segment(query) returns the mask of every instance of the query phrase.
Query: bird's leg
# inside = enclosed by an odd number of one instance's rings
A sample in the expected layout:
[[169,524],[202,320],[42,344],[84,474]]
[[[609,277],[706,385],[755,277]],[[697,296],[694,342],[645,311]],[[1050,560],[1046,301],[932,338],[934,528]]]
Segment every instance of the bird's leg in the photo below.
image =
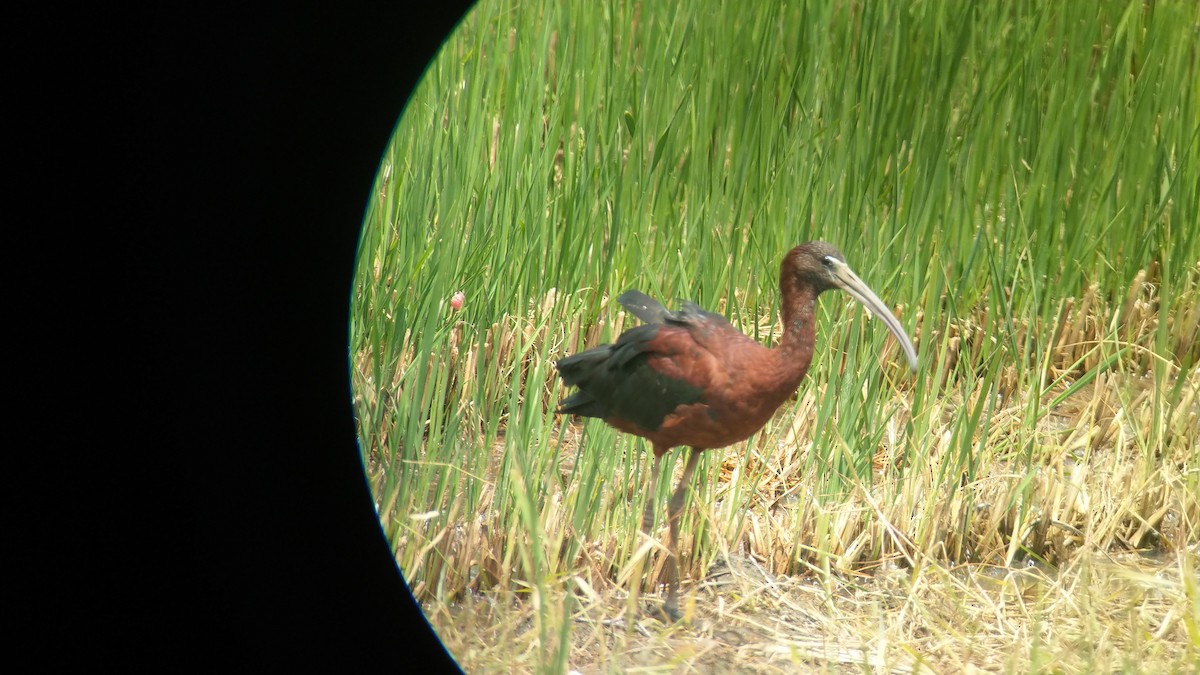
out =
[[645,507],[642,526],[642,532],[649,536],[653,525],[656,505],[657,501],[657,485],[660,473],[660,464],[662,455],[658,451],[656,446],[654,454],[654,459],[650,484],[650,491],[647,497]]
[[670,557],[668,567],[668,596],[663,609],[665,614],[673,621],[678,621],[681,615],[678,610],[678,600],[677,596],[679,583],[678,564],[678,523],[684,500],[685,493],[689,486],[701,452],[702,448],[692,448],[682,475],[669,503]]

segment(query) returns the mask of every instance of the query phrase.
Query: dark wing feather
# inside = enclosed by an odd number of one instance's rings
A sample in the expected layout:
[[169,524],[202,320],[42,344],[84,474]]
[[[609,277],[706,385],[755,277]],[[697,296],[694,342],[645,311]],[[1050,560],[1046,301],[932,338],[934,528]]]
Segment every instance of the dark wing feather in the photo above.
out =
[[682,309],[672,312],[656,300],[639,291],[631,289],[624,292],[617,299],[621,305],[644,322],[652,324],[665,323],[686,326],[696,326],[707,323],[716,326],[728,323],[724,316],[705,310],[697,304],[687,301],[680,301]]
[[720,327],[729,325],[727,319],[722,315],[708,311],[696,304],[688,301],[681,301],[682,310],[670,313],[668,322],[682,325],[695,326]]
[[663,324],[670,313],[661,303],[639,291],[631,289],[624,292],[616,299],[621,305],[644,322],[652,324]]
[[668,376],[651,366],[649,357],[666,355],[655,350],[655,342],[661,331],[677,331],[682,329],[652,323],[636,327],[622,334],[614,345],[603,345],[558,361],[556,365],[565,385],[578,387],[579,391],[561,401],[557,412],[607,419],[615,417],[632,422],[648,430],[657,430],[665,418],[680,406],[698,402],[703,392],[701,388],[681,379]]

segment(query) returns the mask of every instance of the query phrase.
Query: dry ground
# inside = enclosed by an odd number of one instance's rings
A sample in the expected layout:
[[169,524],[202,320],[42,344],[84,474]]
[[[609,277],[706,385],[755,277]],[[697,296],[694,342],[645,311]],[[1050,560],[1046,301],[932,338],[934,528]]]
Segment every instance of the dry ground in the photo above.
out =
[[[1055,573],[1035,566],[1013,570],[977,565],[948,569],[932,564],[915,570],[884,566],[871,575],[848,578],[810,574],[797,577],[773,576],[751,557],[723,555],[700,581],[685,583],[682,606],[688,621],[667,627],[643,611],[631,612],[628,594],[616,586],[601,593],[575,584],[568,668],[582,674],[616,672],[762,673],[1003,672],[1196,672],[1197,638],[1199,546],[1170,558],[1135,555],[1082,557]],[[425,612],[466,672],[523,672],[538,657],[532,603],[492,593],[471,595],[455,605],[426,604]],[[645,609],[658,600],[644,597],[635,604]]]

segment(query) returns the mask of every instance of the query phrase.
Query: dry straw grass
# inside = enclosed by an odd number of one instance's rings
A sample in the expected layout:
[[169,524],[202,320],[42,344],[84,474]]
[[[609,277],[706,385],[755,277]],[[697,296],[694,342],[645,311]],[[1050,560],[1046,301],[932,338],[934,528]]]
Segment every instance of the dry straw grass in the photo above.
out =
[[[830,673],[1111,672],[1196,672],[1187,662],[1195,656],[1196,551],[1164,559],[1138,555],[1083,556],[1054,573],[973,565],[946,568],[932,563],[909,570],[884,565],[870,574],[809,578],[771,575],[754,558],[724,554],[691,588],[688,626],[666,627],[627,611],[628,596],[616,590],[600,593],[578,579],[557,592],[575,595],[568,660],[573,672]],[[461,602],[428,604],[429,617],[467,672],[508,672],[530,670],[539,656],[533,607],[501,594],[470,594]]]

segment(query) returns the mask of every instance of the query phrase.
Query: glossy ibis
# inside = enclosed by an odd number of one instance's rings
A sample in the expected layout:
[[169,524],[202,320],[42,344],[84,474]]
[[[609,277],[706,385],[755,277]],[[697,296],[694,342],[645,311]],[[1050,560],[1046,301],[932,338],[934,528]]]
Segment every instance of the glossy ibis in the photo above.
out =
[[[793,248],[782,261],[780,280],[784,333],[777,348],[766,348],[739,332],[724,317],[687,302],[675,313],[639,291],[629,290],[617,298],[622,306],[646,323],[621,333],[615,344],[607,344],[558,360],[556,366],[564,384],[579,389],[561,402],[556,412],[599,418],[617,429],[649,440],[653,447],[652,489],[657,487],[662,456],[673,447],[689,445],[692,449],[668,507],[669,534],[668,596],[663,608],[670,620],[678,620],[677,598],[678,576],[676,556],[678,517],[701,451],[738,443],[763,427],[780,405],[796,391],[812,361],[815,335],[815,305],[820,292],[836,288],[844,290],[882,320],[898,340],[911,368],[917,369],[917,353],[900,324],[876,294],[850,269],[838,248],[824,242],[810,242]],[[653,497],[647,502],[642,528],[648,535],[654,514]]]

